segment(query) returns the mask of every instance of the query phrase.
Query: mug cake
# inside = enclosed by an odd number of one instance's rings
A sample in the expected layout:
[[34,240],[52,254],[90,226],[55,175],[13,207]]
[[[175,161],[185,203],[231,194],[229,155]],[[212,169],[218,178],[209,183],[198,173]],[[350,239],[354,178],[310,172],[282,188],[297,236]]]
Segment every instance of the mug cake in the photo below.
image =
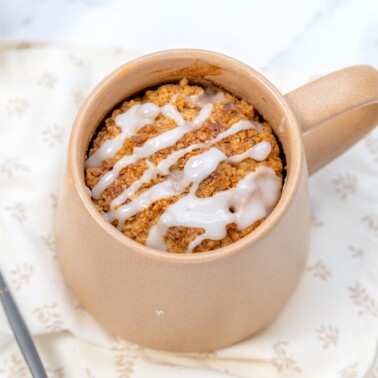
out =
[[219,88],[190,84],[185,78],[178,83],[162,85],[125,101],[110,114],[100,125],[90,141],[85,162],[85,180],[95,206],[102,216],[126,236],[140,243],[156,249],[174,253],[192,253],[209,251],[226,246],[246,236],[262,223],[271,212],[280,198],[284,173],[284,159],[279,145],[267,120],[257,112],[251,104]]

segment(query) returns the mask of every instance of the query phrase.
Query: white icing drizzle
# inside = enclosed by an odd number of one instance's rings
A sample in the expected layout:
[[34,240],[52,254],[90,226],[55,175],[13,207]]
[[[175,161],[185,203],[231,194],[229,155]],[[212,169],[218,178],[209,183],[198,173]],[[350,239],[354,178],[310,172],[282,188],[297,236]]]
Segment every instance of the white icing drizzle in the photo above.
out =
[[96,184],[92,190],[92,197],[95,199],[99,199],[102,193],[107,187],[113,183],[118,176],[121,170],[128,165],[136,162],[140,159],[149,156],[162,149],[175,145],[186,133],[197,129],[201,127],[203,123],[207,120],[211,113],[213,106],[210,102],[204,106],[197,117],[191,122],[185,121],[180,112],[175,107],[170,104],[168,104],[160,108],[161,114],[174,120],[178,126],[146,141],[143,146],[139,147],[133,149],[133,154],[125,156],[116,162],[112,169],[103,176],[100,181]]
[[[224,93],[220,91],[215,91],[208,88],[207,90],[202,92],[198,95],[185,95],[185,100],[188,102],[195,104],[197,106],[201,107],[208,103],[217,103],[225,99]],[[174,104],[178,98],[179,94],[174,94],[171,99],[170,103]]]
[[[114,208],[118,207],[139,190],[142,185],[149,182],[154,179],[159,175],[168,175],[171,167],[182,157],[193,150],[207,148],[231,135],[233,135],[243,130],[253,129],[260,130],[261,128],[261,124],[248,121],[249,120],[242,120],[237,122],[228,129],[217,136],[213,139],[203,143],[194,144],[180,150],[172,152],[167,158],[159,162],[157,166],[148,161],[149,169],[147,169],[141,177],[126,189],[117,197],[112,201],[110,213]],[[266,157],[270,152],[271,148],[269,143],[264,141],[256,145],[246,152],[240,161],[248,157],[250,157],[256,160],[265,160]],[[261,152],[262,148],[258,146],[264,143],[266,156],[263,156]],[[231,161],[235,163],[237,162],[234,156]],[[114,220],[114,214],[112,217]]]
[[212,91],[214,90],[207,89],[207,90],[198,95],[187,95],[185,96],[185,100],[194,104],[197,106],[201,107],[208,103],[217,103],[225,99],[224,93],[220,91],[216,92]]
[[261,166],[238,182],[236,187],[216,194],[207,198],[198,198],[195,194],[198,184],[192,186],[189,194],[179,200],[168,208],[166,212],[161,216],[157,224],[151,228],[146,242],[147,246],[161,250],[166,250],[165,235],[169,228],[173,226],[181,226],[195,228],[201,228],[206,231],[189,244],[187,252],[189,253],[205,239],[220,240],[227,235],[226,226],[234,222],[241,231],[258,220],[270,214],[279,197],[281,189],[281,180],[271,168]]
[[172,104],[174,104],[175,103],[177,99],[179,94],[175,94],[171,97],[170,102]]
[[[282,183],[270,167],[259,167],[240,181],[236,187],[216,194],[207,198],[199,198],[195,194],[201,182],[215,171],[220,162],[225,160],[232,163],[238,163],[248,158],[261,162],[267,158],[272,148],[269,142],[263,141],[255,145],[243,153],[228,158],[224,153],[212,146],[221,140],[244,130],[253,129],[262,130],[261,124],[242,119],[211,140],[201,143],[197,143],[173,152],[156,165],[146,159],[148,168],[142,176],[111,202],[109,211],[104,216],[109,222],[118,219],[118,228],[122,229],[126,220],[160,199],[173,197],[183,193],[191,185],[189,193],[167,208],[155,226],[151,228],[146,243],[150,247],[166,250],[165,237],[169,227],[180,226],[203,229],[204,233],[200,235],[188,245],[188,252],[192,252],[204,239],[219,240],[227,235],[226,225],[235,223],[240,231],[244,229],[271,212],[280,195]],[[225,98],[224,93],[207,90],[196,96],[185,96],[186,101],[193,103],[201,108],[199,114],[192,122],[186,121],[174,105],[178,95],[173,96],[169,104],[159,107],[152,103],[137,104],[124,113],[117,116],[115,122],[122,130],[118,136],[106,141],[86,161],[85,167],[99,167],[105,159],[114,157],[127,139],[131,137],[144,126],[155,122],[158,115],[161,114],[175,121],[176,127],[146,141],[143,146],[134,148],[131,155],[123,156],[100,180],[91,191],[92,198],[99,199],[103,191],[114,182],[123,168],[168,147],[174,146],[186,133],[200,128],[209,117],[212,111],[214,103],[221,101]],[[209,149],[192,157],[187,161],[182,171],[170,172],[171,167],[182,157],[195,149]],[[151,187],[136,197],[132,198],[143,185],[154,179],[159,175],[166,176],[166,180]],[[123,205],[129,198],[131,201]]]
[[154,186],[142,193],[134,200],[125,205],[113,210],[107,214],[107,219],[111,221],[117,218],[119,228],[122,228],[125,220],[131,217],[140,211],[146,208],[159,199],[167,198],[181,194],[189,184],[193,183],[199,185],[199,183],[216,169],[220,161],[224,160],[226,157],[221,151],[215,148],[211,148],[211,149],[203,153],[190,158],[185,165],[182,177],[169,176],[166,180]]
[[248,158],[251,158],[257,161],[262,161],[266,159],[270,153],[272,148],[270,143],[266,141],[262,141],[254,146],[243,153],[229,158],[229,161],[233,163],[238,163]]
[[[203,213],[207,214],[208,205],[212,209],[212,198],[218,206],[227,203],[234,208],[234,202],[238,202],[242,209],[250,208],[249,197],[243,196],[246,186],[255,192],[256,186],[250,179],[244,186],[242,179],[238,186],[237,194],[233,188],[206,199],[198,198],[195,194],[201,181],[210,175],[217,167],[221,161],[239,162],[254,155],[254,149],[261,144],[259,143],[242,154],[236,155],[229,158],[221,151],[213,147],[201,154],[191,157],[186,163],[182,172],[177,175],[169,175],[165,181],[152,187],[127,204],[119,207],[111,205],[111,210],[105,215],[108,221],[118,220],[118,228],[122,230],[125,220],[129,218],[158,200],[179,195],[192,183],[193,183],[189,194],[177,202],[185,205],[179,206],[171,205],[160,219],[158,225],[152,228],[147,241],[147,245],[151,242],[151,246],[160,249],[164,249],[161,243],[168,228],[174,225],[184,225],[192,227],[188,224],[180,224],[180,214],[187,213],[190,219],[195,219],[197,210],[192,214],[191,210],[197,199],[201,204]],[[255,215],[254,221],[267,215],[267,209],[271,204],[270,199],[274,197],[273,206],[278,197],[281,186],[281,180],[275,175],[274,171],[269,168],[279,184],[277,196],[270,196],[268,190],[268,201],[261,203],[260,197],[255,201],[250,213]],[[242,214],[238,222],[233,222],[238,213],[236,215],[226,218],[222,215],[224,219],[232,220],[224,225],[235,223],[243,229],[249,225],[250,218]],[[172,155],[162,161],[164,168],[168,172],[168,165],[177,157]],[[208,238],[206,232],[198,238],[198,243],[189,246],[190,251],[202,241],[201,237]],[[183,156],[188,148],[176,152]],[[211,216],[217,219],[216,206]],[[146,179],[154,172],[147,170]],[[203,219],[201,213],[196,224]],[[247,121],[240,125],[246,127]],[[201,224],[204,229],[207,222]],[[170,215],[173,210],[175,217]],[[167,217],[173,221],[167,222]],[[208,235],[214,235],[213,231]],[[160,226],[161,221],[164,227]],[[230,198],[235,200],[230,202]],[[228,214],[232,212],[228,209]],[[225,236],[223,230],[221,234]],[[270,151],[266,145],[266,149]]]
[[86,161],[85,166],[88,167],[99,167],[105,159],[114,157],[123,144],[126,139],[131,137],[142,127],[149,124],[153,124],[157,116],[160,112],[160,108],[152,103],[146,103],[142,105],[138,104],[133,106],[126,112],[117,116],[115,119],[115,124],[121,128],[121,133],[115,137],[104,142]]

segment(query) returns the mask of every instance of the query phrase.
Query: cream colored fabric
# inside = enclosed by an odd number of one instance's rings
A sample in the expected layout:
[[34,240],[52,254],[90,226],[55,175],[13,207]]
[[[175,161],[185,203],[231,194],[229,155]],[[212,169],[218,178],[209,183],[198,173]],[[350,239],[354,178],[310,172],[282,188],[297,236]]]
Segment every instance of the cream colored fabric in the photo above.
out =
[[[128,377],[134,378],[163,377],[329,377],[352,378],[365,376],[369,370],[372,377],[378,378],[378,367],[372,368],[378,336],[378,129],[336,161],[310,179],[310,188],[313,213],[311,251],[301,283],[287,306],[270,327],[252,338],[232,347],[207,354],[193,355],[178,355],[144,349],[113,338],[83,310],[65,286],[55,255],[53,230],[57,193],[62,174],[70,129],[81,101],[101,78],[118,66],[137,55],[117,50],[98,50],[69,47],[3,43],[0,49],[0,266],[32,333],[51,377]],[[0,317],[0,377],[29,377],[2,311]],[[308,77],[267,72],[268,76],[284,91],[304,83]]]

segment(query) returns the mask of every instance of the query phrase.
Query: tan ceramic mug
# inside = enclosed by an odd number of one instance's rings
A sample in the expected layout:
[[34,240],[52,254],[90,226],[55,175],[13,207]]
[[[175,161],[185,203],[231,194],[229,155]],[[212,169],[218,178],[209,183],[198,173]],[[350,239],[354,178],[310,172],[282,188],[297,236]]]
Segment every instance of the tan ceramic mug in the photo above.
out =
[[[308,176],[326,164],[358,140],[378,123],[378,71],[368,66],[350,67],[319,79],[284,96],[263,76],[249,67],[233,59],[213,52],[194,50],[171,50],[148,55],[128,63],[111,74],[96,87],[83,104],[74,124],[70,142],[66,178],[61,189],[56,226],[57,248],[61,265],[68,284],[84,308],[110,331],[130,341],[152,348],[181,352],[214,350],[237,342],[248,337],[271,322],[288,300],[299,280],[304,267],[309,245],[310,229],[310,215],[308,193]],[[202,83],[211,82],[252,103],[259,112],[269,117],[272,126],[283,147],[287,165],[287,175],[281,199],[269,217],[253,232],[234,244],[209,252],[193,254],[175,254],[151,249],[126,237],[102,217],[92,203],[84,182],[84,163],[87,147],[93,133],[109,111],[125,99],[146,88],[167,82],[175,82],[184,77]]]

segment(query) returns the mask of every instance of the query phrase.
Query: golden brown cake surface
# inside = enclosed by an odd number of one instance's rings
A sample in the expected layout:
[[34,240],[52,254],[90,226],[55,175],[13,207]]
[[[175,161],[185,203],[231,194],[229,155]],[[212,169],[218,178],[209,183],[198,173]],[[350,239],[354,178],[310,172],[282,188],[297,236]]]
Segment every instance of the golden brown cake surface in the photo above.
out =
[[[109,211],[111,202],[127,188],[139,179],[148,168],[150,163],[156,165],[175,151],[180,150],[196,143],[202,143],[212,139],[229,128],[240,120],[248,120],[262,123],[261,130],[252,129],[240,131],[221,140],[212,146],[217,148],[228,157],[241,154],[262,141],[268,141],[272,148],[267,158],[261,162],[248,158],[238,163],[222,161],[213,172],[200,183],[196,192],[198,198],[210,197],[219,192],[234,188],[240,180],[260,166],[272,167],[278,177],[282,178],[283,165],[278,144],[269,124],[259,116],[252,105],[224,91],[224,98],[214,104],[210,116],[199,129],[188,132],[173,146],[162,149],[123,168],[114,182],[103,191],[99,199],[91,198],[99,212],[103,215]],[[115,120],[118,115],[127,111],[135,105],[148,102],[153,103],[160,107],[169,104],[174,105],[186,121],[193,121],[200,113],[200,106],[190,101],[191,96],[199,96],[205,91],[201,86],[188,84],[188,80],[184,79],[178,84],[165,84],[153,90],[147,90],[142,96],[126,101],[102,122],[88,150],[89,157],[107,140],[113,138],[121,133],[121,128],[117,126]],[[131,137],[126,139],[114,157],[105,159],[99,167],[85,167],[85,183],[91,190],[107,172],[111,171],[115,163],[126,155],[132,154],[134,148],[143,146],[146,141],[178,126],[172,119],[159,114],[153,124],[143,126]],[[169,198],[160,199],[136,214],[125,220],[121,230],[126,236],[140,243],[145,244],[150,230],[169,206],[188,194],[190,185],[185,191]],[[169,228],[165,238],[167,251],[176,253],[185,252],[190,242],[203,233],[204,229],[174,226]],[[227,224],[227,236],[220,240],[203,240],[192,252],[203,252],[226,246],[240,239],[255,229],[265,218],[255,222],[243,230],[239,230],[235,224]],[[190,157],[204,152],[208,147],[189,151],[171,167],[170,172],[180,172]],[[167,176],[158,176],[142,186],[125,202],[128,203],[153,186],[166,180]],[[112,220],[113,225],[118,227],[118,220]]]

